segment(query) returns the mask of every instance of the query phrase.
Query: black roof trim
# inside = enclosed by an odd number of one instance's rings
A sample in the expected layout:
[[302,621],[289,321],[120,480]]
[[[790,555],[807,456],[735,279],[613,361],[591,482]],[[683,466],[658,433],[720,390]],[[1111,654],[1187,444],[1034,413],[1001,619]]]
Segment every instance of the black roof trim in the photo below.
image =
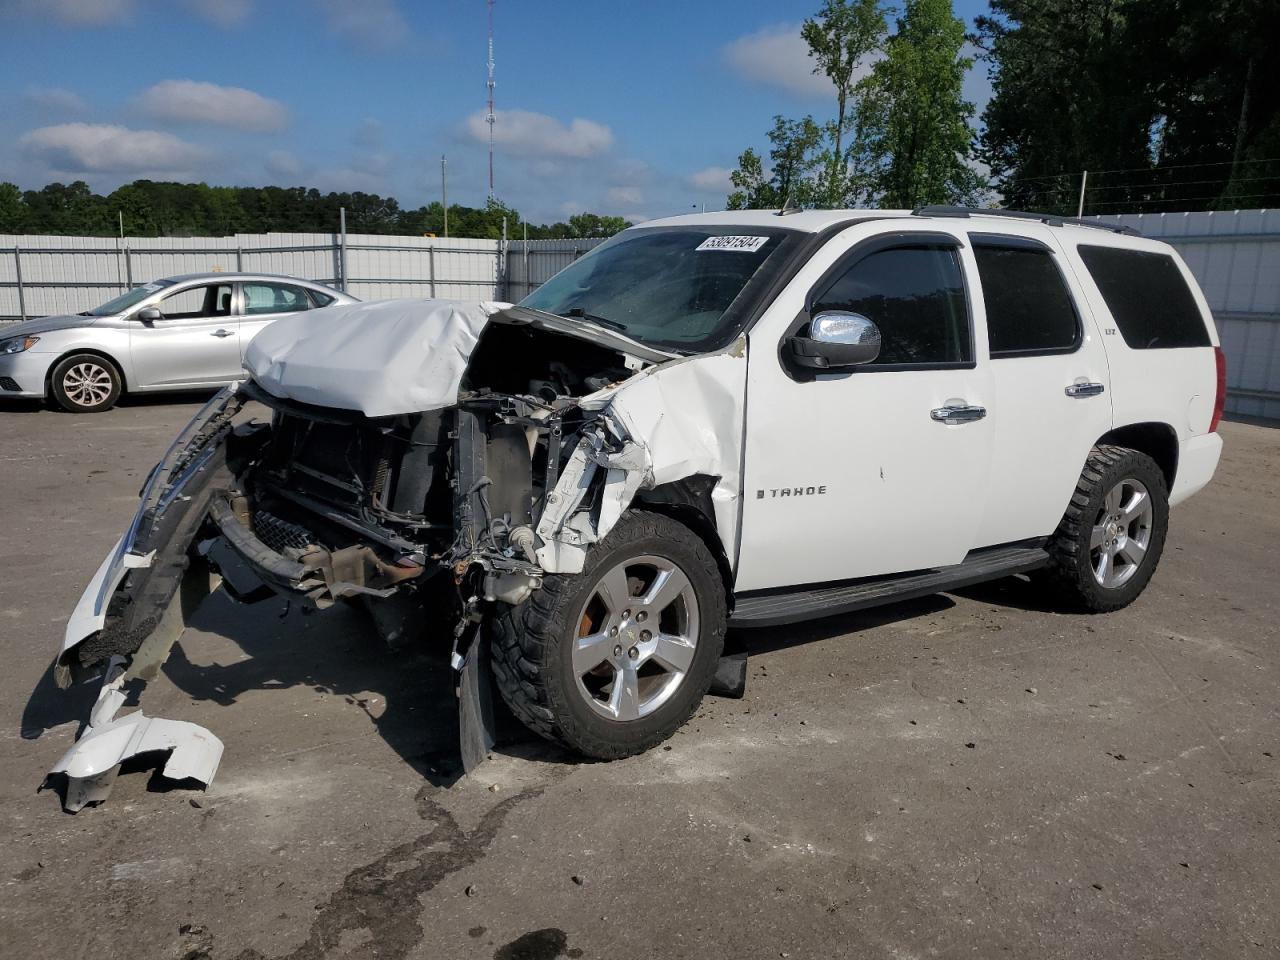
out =
[[920,207],[912,211],[913,216],[932,217],[948,217],[967,218],[973,215],[1000,217],[1041,222],[1049,226],[1059,227],[1065,225],[1082,226],[1130,236],[1141,236],[1138,232],[1129,227],[1109,224],[1098,221],[1048,214],[1000,209],[988,209],[957,206],[932,205]]

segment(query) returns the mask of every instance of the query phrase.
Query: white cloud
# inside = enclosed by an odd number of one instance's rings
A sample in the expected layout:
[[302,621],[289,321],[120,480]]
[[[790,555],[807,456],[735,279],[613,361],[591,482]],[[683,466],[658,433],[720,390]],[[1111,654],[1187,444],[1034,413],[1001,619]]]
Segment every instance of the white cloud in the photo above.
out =
[[728,193],[732,188],[730,177],[731,171],[727,167],[711,166],[695,172],[688,177],[689,184],[698,190]]
[[79,174],[106,173],[166,175],[175,178],[189,177],[208,159],[205,151],[168,133],[150,130],[133,130],[121,126],[102,124],[71,123],[34,129],[18,139],[18,147],[30,159],[42,162],[50,171]]
[[190,80],[165,80],[145,90],[140,97],[141,106],[154,119],[176,123],[209,124],[244,130],[268,132],[281,129],[288,121],[288,112],[282,103],[246,89]]
[[13,0],[7,3],[0,3],[0,14],[7,18],[9,10],[35,18],[50,17],[63,25],[75,27],[97,27],[117,24],[130,18],[135,9],[135,0]]
[[27,90],[24,96],[29,102],[43,110],[67,114],[85,113],[88,109],[88,104],[81,96],[73,92],[62,88],[46,87],[32,87]]
[[774,87],[799,96],[813,98],[834,96],[834,86],[826,76],[812,73],[815,62],[809,55],[809,49],[800,33],[800,23],[771,26],[739,38],[726,46],[723,51],[724,60],[742,77],[754,83]]
[[[496,143],[537,155],[584,158],[596,155],[608,149],[613,144],[613,134],[609,127],[589,120],[575,118],[567,125],[556,119],[541,113],[521,110],[497,110],[494,137]],[[486,143],[489,135],[485,112],[481,111],[470,116],[466,122],[467,129],[475,140]]]
[[643,203],[643,196],[641,191],[635,187],[616,186],[609,189],[606,196],[609,203],[621,206],[634,206]]
[[387,49],[403,43],[408,37],[411,31],[395,0],[319,0],[319,5],[324,13],[331,30],[366,47],[376,49]]
[[304,169],[302,163],[292,152],[284,150],[275,150],[268,153],[265,162],[265,167],[270,174],[280,177],[297,177],[302,175]]
[[199,16],[221,27],[228,28],[244,22],[251,11],[252,0],[185,0],[186,6]]

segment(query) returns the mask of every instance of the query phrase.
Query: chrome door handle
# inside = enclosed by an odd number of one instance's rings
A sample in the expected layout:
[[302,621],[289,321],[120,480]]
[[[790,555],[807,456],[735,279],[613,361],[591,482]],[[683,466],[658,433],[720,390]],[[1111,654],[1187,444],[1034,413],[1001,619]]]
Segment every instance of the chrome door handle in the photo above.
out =
[[931,410],[931,416],[932,420],[951,425],[975,421],[984,418],[987,410],[982,406],[970,405],[948,405]]
[[221,338],[229,337],[234,335],[234,331],[231,331],[219,328],[210,335]]
[[1075,398],[1086,398],[1096,396],[1102,394],[1105,389],[1104,384],[1095,382],[1077,382],[1069,385],[1064,389],[1067,396]]

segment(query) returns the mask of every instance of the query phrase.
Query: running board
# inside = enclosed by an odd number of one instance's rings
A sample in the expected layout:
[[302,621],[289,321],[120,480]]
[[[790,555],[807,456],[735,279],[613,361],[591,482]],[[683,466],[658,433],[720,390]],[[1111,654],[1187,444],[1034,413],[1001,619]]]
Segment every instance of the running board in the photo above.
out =
[[1041,547],[1022,544],[971,551],[961,563],[954,566],[882,577],[800,587],[738,596],[729,625],[737,627],[764,627],[841,614],[885,604],[926,596],[1040,568],[1049,562],[1048,554]]

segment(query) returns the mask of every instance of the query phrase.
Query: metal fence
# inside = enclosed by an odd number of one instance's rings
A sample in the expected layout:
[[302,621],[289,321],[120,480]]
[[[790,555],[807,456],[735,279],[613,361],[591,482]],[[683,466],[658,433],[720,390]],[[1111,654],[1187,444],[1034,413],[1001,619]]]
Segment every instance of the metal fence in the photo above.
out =
[[299,276],[332,285],[363,299],[430,297],[503,300],[519,299],[600,241],[595,239],[503,243],[499,241],[405,236],[318,234],[261,234],[216,238],[104,238],[0,235],[0,321],[81,311],[100,304],[135,285],[166,276],[215,271],[258,272]]
[[1116,215],[1095,218],[1128,226],[1147,236],[1167,242],[1176,247],[1201,285],[1214,315],[1227,362],[1228,380],[1227,411],[1232,414],[1280,420],[1280,210],[1244,210],[1239,211]]

